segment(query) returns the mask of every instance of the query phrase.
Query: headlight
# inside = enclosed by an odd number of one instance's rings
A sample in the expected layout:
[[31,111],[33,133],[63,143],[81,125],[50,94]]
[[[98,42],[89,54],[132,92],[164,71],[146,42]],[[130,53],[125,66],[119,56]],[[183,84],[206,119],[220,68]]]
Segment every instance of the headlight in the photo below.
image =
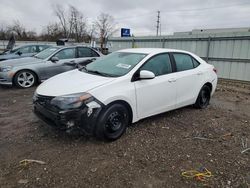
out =
[[5,67],[0,67],[0,72],[7,72],[11,70],[12,70],[12,66],[3,66]]
[[35,92],[32,99],[33,99],[33,102],[37,101],[37,93]]
[[78,108],[86,101],[92,97],[93,96],[87,93],[77,93],[79,94],[74,94],[70,95],[60,96],[56,97],[51,100],[51,105],[53,105],[59,108],[64,110],[67,109],[71,109]]

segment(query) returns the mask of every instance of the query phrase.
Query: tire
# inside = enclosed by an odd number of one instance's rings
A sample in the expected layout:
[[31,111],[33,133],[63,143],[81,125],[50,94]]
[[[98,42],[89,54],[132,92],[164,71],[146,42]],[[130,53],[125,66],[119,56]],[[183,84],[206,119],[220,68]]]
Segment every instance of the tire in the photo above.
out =
[[95,129],[95,134],[98,139],[112,141],[116,140],[122,136],[126,131],[127,126],[128,126],[130,121],[129,112],[127,108],[121,104],[114,104],[110,106],[101,114]]
[[22,88],[29,88],[33,86],[37,83],[37,79],[36,75],[32,71],[26,70],[21,70],[23,71],[19,71],[14,77],[14,83],[17,87]]
[[211,91],[209,87],[206,85],[204,85],[201,89],[199,93],[198,97],[194,105],[197,108],[202,109],[206,108],[209,104],[211,95]]

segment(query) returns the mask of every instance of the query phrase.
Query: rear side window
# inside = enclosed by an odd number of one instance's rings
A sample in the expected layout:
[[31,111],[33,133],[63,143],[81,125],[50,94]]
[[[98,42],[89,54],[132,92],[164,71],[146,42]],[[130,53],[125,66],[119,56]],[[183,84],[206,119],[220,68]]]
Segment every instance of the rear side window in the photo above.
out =
[[21,47],[18,51],[24,54],[27,53],[31,53],[32,48],[30,47],[32,46],[28,46],[26,47]]
[[67,48],[69,49],[64,49],[59,52],[54,56],[57,57],[60,59],[58,60],[65,59],[71,59],[75,58],[75,48]]
[[85,48],[81,47],[79,48],[78,49],[78,56],[79,58],[86,57],[99,57],[99,54],[98,54],[93,50],[89,48]]
[[170,58],[168,54],[160,54],[158,55],[157,55],[152,58],[142,66],[141,70],[147,70],[152,72],[156,75],[154,76],[158,76],[170,73],[172,72],[172,70]]
[[175,53],[173,54],[176,64],[177,72],[182,71],[193,69],[194,67],[192,58],[188,55],[187,54]]

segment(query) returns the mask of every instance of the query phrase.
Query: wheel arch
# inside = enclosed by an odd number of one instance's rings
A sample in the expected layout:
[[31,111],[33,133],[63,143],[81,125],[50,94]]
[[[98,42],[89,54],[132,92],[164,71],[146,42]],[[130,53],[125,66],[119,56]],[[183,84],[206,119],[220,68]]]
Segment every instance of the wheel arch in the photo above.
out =
[[206,85],[207,86],[209,87],[210,91],[211,94],[213,88],[212,83],[208,82],[206,82],[202,87]]
[[39,77],[37,73],[33,70],[29,69],[21,69],[19,70],[13,75],[12,80],[13,85],[14,84],[14,80],[17,74],[22,71],[28,71],[32,72],[35,76],[36,78],[36,83],[37,81],[36,85],[39,81]]
[[208,82],[207,82],[202,85],[201,86],[196,96],[195,101],[196,102],[199,96],[199,94],[201,90],[205,85],[209,87],[210,89],[210,95],[212,93],[212,89],[213,89],[212,83]]
[[113,101],[108,104],[107,103],[107,107],[108,107],[114,104],[120,104],[126,107],[129,113],[130,118],[129,121],[131,124],[133,120],[133,112],[132,108],[129,103],[123,100],[116,100],[114,101]]

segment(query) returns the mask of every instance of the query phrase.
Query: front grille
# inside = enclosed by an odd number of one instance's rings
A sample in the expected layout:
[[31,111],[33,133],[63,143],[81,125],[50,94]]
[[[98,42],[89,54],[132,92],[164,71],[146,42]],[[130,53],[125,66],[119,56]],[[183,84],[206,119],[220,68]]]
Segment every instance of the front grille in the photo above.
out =
[[51,103],[50,105],[51,100],[55,97],[48,96],[38,95],[36,95],[36,101],[34,101],[45,108],[47,108],[51,109],[52,107]]

